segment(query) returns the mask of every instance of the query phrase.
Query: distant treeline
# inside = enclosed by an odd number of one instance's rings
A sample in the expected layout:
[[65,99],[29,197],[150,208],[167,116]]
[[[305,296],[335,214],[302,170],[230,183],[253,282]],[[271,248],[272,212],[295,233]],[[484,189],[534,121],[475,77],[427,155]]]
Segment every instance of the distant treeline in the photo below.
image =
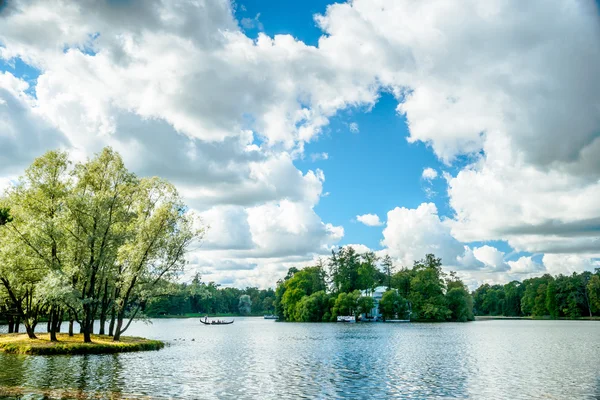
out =
[[522,282],[513,281],[504,285],[494,285],[484,284],[473,292],[474,304],[474,309],[477,315],[510,316],[525,316],[559,318],[572,318],[600,316],[600,269],[596,269],[594,273],[587,271],[579,274],[575,273],[569,276],[561,275],[554,277],[548,274],[539,277],[527,279]]
[[145,305],[144,314],[149,317],[172,316],[183,316],[187,314],[205,314],[212,315],[219,314],[254,315],[273,314],[274,308],[275,292],[271,289],[261,290],[255,287],[248,287],[244,289],[221,287],[213,282],[204,283],[197,273],[190,284],[184,283],[178,284],[165,281],[160,283],[164,294],[152,298]]

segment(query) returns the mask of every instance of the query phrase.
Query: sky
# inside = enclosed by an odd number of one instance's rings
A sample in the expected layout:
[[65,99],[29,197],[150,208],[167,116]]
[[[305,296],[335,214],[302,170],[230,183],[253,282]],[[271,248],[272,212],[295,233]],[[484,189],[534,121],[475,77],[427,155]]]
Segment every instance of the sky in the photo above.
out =
[[53,148],[67,150],[74,161],[82,161],[109,145],[122,155],[128,167],[141,176],[161,175],[174,183],[190,207],[210,227],[201,245],[190,251],[187,278],[199,271],[205,280],[236,287],[272,287],[288,268],[308,266],[341,245],[392,256],[399,268],[432,253],[442,258],[446,270],[456,270],[471,288],[483,283],[504,283],[546,273],[567,274],[600,268],[600,17],[597,1],[439,0],[355,0],[350,2],[239,0],[85,0],[78,2],[8,0],[0,8],[0,190],[10,187],[34,158]]

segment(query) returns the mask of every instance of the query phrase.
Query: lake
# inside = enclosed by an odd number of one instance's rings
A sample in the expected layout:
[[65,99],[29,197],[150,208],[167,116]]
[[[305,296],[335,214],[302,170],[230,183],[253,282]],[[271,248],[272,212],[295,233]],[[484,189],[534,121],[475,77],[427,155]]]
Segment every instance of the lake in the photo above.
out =
[[390,324],[281,323],[257,318],[237,318],[232,326],[204,326],[196,319],[175,319],[153,320],[151,325],[135,322],[126,334],[164,340],[169,345],[162,351],[95,356],[20,356],[0,354],[0,388],[18,388],[28,394],[25,398],[37,399],[49,392],[55,397],[69,390],[67,396],[103,398],[270,399],[324,398],[396,398],[400,399],[459,398],[512,399],[542,398],[555,399],[600,399],[600,321],[563,321],[497,320],[466,323]]

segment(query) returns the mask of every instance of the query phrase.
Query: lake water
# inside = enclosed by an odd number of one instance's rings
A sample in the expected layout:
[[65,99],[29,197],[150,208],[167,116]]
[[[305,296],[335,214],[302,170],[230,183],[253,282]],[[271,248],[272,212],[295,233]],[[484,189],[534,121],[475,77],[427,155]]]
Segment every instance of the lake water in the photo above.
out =
[[37,399],[45,395],[88,398],[284,399],[315,398],[339,399],[386,398],[428,399],[435,398],[511,399],[600,399],[600,321],[539,321],[515,320],[433,324],[315,324],[283,323],[255,318],[236,318],[235,324],[226,326],[204,326],[196,319],[154,320],[150,326],[142,323],[133,324],[127,334],[164,340],[170,345],[161,351],[97,356],[19,356],[0,354],[0,388],[28,393],[24,398]]

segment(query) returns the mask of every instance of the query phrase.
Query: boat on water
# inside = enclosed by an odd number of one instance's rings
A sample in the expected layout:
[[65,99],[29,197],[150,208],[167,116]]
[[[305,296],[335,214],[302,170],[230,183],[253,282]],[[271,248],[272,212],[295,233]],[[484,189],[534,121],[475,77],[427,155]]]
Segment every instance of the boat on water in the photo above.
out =
[[264,319],[273,320],[277,320],[280,318],[276,315],[264,315]]
[[355,323],[356,321],[356,320],[355,316],[337,316],[337,322],[351,323]]
[[410,321],[410,319],[389,319],[384,321],[384,322],[389,323],[409,323]]
[[205,325],[224,325],[233,324],[234,320],[228,321],[219,321],[221,320],[213,321],[209,321],[206,319],[200,319],[200,322]]

